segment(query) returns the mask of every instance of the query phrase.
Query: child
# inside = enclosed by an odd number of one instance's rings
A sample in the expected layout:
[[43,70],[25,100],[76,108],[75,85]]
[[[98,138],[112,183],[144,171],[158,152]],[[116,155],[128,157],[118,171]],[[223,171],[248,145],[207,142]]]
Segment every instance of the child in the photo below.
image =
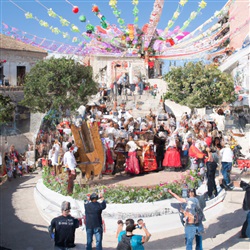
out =
[[144,224],[144,228],[145,226],[143,219],[138,219],[137,222],[137,226],[140,230]]
[[116,233],[116,237],[117,239],[119,234],[122,230],[123,232],[123,226],[124,224],[122,220],[118,220],[117,223],[118,225]]
[[23,175],[23,171],[22,173],[23,169],[22,164],[21,162],[18,162],[17,172],[19,177],[21,177]]

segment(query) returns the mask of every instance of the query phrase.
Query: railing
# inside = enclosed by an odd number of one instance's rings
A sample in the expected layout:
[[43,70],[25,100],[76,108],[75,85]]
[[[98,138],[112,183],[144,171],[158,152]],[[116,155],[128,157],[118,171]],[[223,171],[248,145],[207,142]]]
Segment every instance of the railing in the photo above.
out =
[[7,91],[23,91],[24,90],[24,86],[4,86],[0,85],[0,92]]

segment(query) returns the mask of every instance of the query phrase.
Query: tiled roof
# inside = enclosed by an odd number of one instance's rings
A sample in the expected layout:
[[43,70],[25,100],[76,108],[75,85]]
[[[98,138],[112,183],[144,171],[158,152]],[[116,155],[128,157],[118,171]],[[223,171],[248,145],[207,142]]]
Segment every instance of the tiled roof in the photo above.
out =
[[21,51],[27,51],[34,52],[47,53],[47,51],[42,49],[38,47],[33,46],[28,44],[26,44],[11,37],[1,34],[0,35],[0,49],[16,50]]

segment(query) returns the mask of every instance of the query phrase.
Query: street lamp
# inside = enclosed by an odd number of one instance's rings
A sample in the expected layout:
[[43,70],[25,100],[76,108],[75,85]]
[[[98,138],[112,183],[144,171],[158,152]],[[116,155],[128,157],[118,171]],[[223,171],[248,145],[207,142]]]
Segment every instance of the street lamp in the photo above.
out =
[[117,76],[117,67],[121,67],[121,65],[120,64],[116,64],[114,67],[115,71],[115,76],[114,87],[114,91],[115,101],[117,101],[117,78],[116,80]]

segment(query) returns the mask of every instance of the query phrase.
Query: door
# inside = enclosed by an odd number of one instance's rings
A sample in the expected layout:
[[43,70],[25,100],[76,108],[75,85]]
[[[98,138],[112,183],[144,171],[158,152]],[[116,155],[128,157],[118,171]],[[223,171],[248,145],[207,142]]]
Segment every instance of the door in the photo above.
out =
[[26,71],[26,67],[24,66],[17,66],[17,86],[22,86],[24,84],[24,80]]

